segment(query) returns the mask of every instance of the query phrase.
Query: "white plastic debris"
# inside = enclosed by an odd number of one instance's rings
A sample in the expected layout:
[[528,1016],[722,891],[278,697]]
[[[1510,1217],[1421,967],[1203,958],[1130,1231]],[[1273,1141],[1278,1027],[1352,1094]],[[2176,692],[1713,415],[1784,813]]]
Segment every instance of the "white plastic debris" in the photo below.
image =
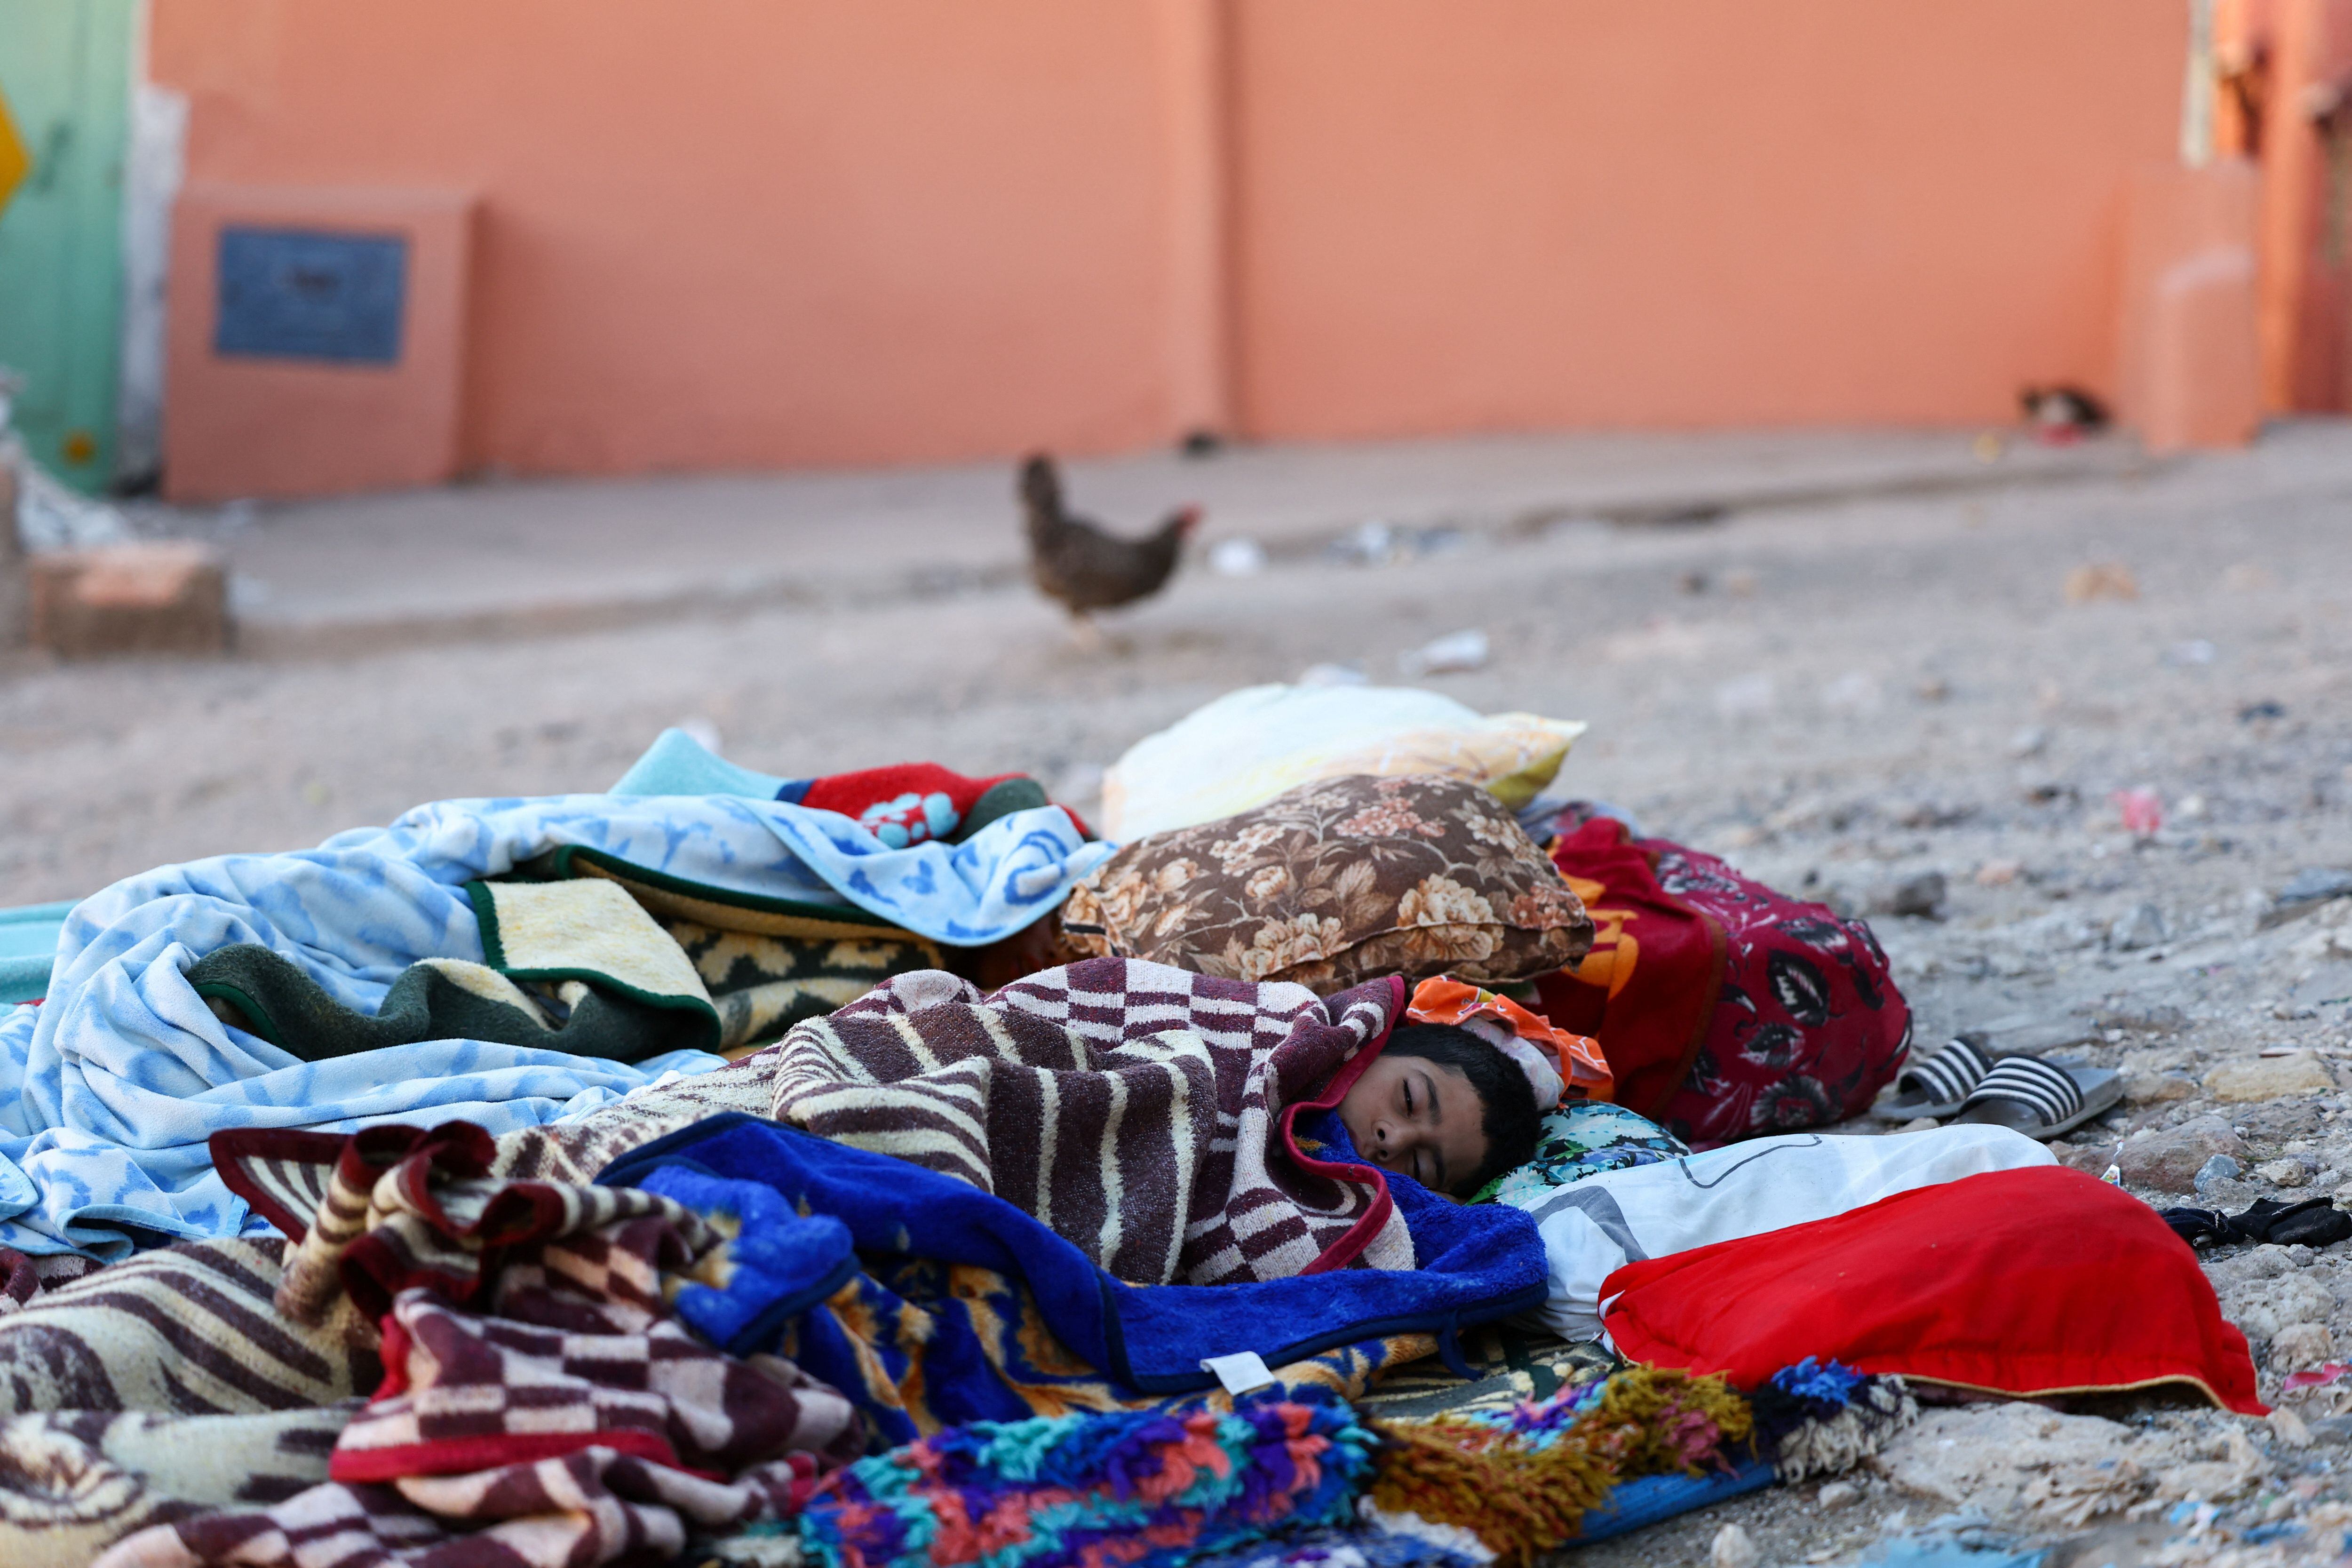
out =
[[121,513],[112,507],[82,497],[49,475],[31,457],[11,427],[13,396],[22,384],[17,376],[0,367],[0,461],[16,473],[18,497],[16,524],[21,543],[27,552],[51,552],[89,548],[129,542],[135,536]]
[[1399,670],[1408,678],[1473,670],[1485,667],[1490,657],[1490,641],[1483,629],[1472,628],[1441,637],[1400,657]]
[[1208,551],[1208,565],[1213,572],[1220,575],[1233,577],[1253,576],[1264,571],[1267,563],[1266,552],[1256,541],[1245,538],[1233,538],[1217,541]]

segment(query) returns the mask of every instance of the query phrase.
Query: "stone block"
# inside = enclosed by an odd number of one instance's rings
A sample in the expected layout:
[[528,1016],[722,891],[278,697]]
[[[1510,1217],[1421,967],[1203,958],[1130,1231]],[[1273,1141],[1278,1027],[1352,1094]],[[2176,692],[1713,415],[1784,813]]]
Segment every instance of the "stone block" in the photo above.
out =
[[2298,1051],[2282,1057],[2248,1058],[2223,1064],[2207,1075],[2203,1086],[2216,1099],[2226,1102],[2245,1103],[2331,1092],[2336,1087],[2327,1065],[2315,1052]]
[[121,654],[220,654],[229,642],[225,570],[216,552],[200,543],[165,541],[31,556],[27,561],[31,641],[68,659]]
[[2218,1116],[2197,1117],[2169,1130],[2155,1131],[2126,1140],[2117,1161],[2126,1184],[2179,1193],[2192,1191],[2198,1173],[2214,1155],[2226,1155],[2243,1163],[2248,1152],[2230,1124]]

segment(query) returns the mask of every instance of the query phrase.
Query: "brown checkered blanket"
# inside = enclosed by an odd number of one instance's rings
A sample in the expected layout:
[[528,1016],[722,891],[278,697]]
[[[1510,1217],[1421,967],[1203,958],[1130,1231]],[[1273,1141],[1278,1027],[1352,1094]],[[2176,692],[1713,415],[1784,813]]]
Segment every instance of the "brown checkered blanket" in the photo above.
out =
[[[690,1531],[731,1528],[795,1513],[824,1469],[859,1452],[865,1434],[848,1401],[776,1357],[733,1358],[696,1337],[667,1312],[662,1279],[693,1262],[693,1250],[670,1213],[642,1213],[514,1247],[472,1310],[455,1307],[431,1285],[405,1288],[393,1300],[382,1337],[384,1384],[335,1438],[325,1481],[266,1507],[215,1509],[154,1524],[120,1540],[100,1561],[111,1568],[185,1568],[215,1563],[266,1568],[585,1568],[622,1561],[661,1561],[684,1547]],[[524,1194],[543,1218],[561,1224],[561,1194]],[[435,1186],[428,1159],[414,1163],[419,1184]]]

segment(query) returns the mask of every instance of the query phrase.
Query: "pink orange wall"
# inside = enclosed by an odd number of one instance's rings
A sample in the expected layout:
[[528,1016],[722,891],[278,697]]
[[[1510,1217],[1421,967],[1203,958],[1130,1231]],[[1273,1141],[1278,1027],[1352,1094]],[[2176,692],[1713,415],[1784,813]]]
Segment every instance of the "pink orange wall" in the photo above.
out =
[[999,453],[1045,437],[1097,449],[1155,438],[1168,421],[1160,321],[1160,145],[1151,18],[1143,7],[1089,0],[155,0],[152,75],[192,94],[188,172],[192,181],[467,190],[478,198],[466,442],[471,460],[535,472],[843,463]]
[[2176,159],[2188,22],[2180,0],[1673,0],[1268,1],[1238,9],[1244,377],[1240,402],[1253,428],[1288,436],[1353,436],[1468,426],[1696,426],[1797,422],[1946,423],[2005,417],[2024,380],[2108,381],[2126,175],[2138,163]]
[[2186,29],[2182,5],[2156,0],[153,0],[152,75],[192,96],[188,177],[196,183],[463,192],[478,201],[462,417],[467,465],[574,472],[849,463],[1133,447],[1207,425],[1269,437],[1586,426],[1965,422],[2004,417],[2026,379],[2110,380],[2125,195],[2134,168],[2176,155]]

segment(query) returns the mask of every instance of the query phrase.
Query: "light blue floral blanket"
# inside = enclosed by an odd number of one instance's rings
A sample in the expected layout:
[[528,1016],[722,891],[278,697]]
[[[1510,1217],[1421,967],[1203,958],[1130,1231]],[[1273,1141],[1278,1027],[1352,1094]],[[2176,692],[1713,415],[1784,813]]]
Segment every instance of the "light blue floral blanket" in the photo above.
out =
[[1019,931],[1053,908],[1113,847],[1086,843],[1057,807],[1014,813],[955,847],[933,842],[892,850],[845,816],[797,805],[725,796],[576,796],[444,802],[414,809],[389,826],[344,832],[312,851],[217,857],[133,876],[80,902],[64,923],[45,1003],[0,1012],[0,1244],[34,1255],[73,1251],[112,1261],[142,1245],[261,1228],[213,1173],[205,1139],[228,1127],[352,1129],[375,1121],[469,1120],[499,1133],[587,1112],[671,1071],[708,1071],[719,1058],[687,1050],[632,1066],[472,1040],[436,1041],[308,1063],[216,1018],[183,976],[195,960],[230,943],[263,943],[296,963],[341,1003],[372,1014],[401,972],[428,956],[482,961],[480,932],[464,886],[566,845],[587,847],[651,870],[749,894],[854,904],[904,928],[953,945],[981,945]]

